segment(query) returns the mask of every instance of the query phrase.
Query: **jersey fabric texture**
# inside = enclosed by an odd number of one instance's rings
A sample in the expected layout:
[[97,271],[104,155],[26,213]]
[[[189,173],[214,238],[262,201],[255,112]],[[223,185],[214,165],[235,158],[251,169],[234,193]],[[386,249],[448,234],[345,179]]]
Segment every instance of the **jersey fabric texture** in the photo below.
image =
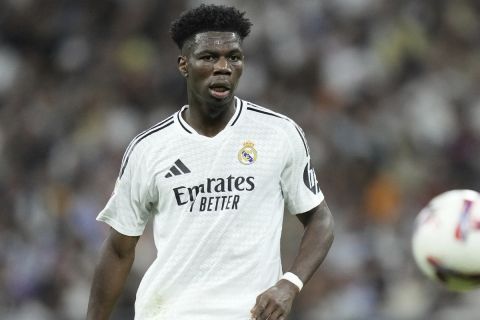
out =
[[293,121],[284,116],[235,97],[236,112],[224,129],[214,137],[201,136],[184,121],[181,114],[188,106],[133,139],[125,153],[114,193],[97,219],[105,222],[122,234],[133,236],[141,235],[149,219],[153,218],[154,241],[158,252],[155,260],[144,275],[138,290],[135,305],[135,319],[250,320],[250,312],[258,295],[278,281],[282,274],[280,247],[284,204],[292,214],[303,213],[319,205],[323,200],[310,160],[309,150],[303,132]]

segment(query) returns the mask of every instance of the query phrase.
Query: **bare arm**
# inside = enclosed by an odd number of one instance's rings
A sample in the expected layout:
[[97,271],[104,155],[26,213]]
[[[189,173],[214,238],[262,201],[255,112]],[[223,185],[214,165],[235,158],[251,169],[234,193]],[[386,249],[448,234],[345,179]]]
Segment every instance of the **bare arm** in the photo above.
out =
[[[301,242],[299,251],[289,271],[298,276],[304,284],[309,280],[325,258],[330,248],[333,241],[333,219],[325,200],[319,206],[305,213],[296,215],[304,226],[304,233]],[[298,288],[293,284],[287,280],[279,280],[275,285],[267,290],[257,297],[257,301],[252,311],[252,318],[260,320],[266,319],[273,320],[282,320],[287,318],[294,300],[298,293]]]
[[290,270],[289,271],[297,275],[302,281],[305,284],[313,275],[325,258],[330,248],[333,241],[333,218],[325,201],[323,201],[319,206],[305,213],[297,215],[297,217],[301,222],[305,228],[299,251]]
[[134,237],[123,235],[112,228],[110,233],[105,241],[101,251],[100,261],[96,267],[91,289],[87,315],[87,320],[101,320],[108,319],[118,298],[121,293],[135,257],[135,248],[139,237]]

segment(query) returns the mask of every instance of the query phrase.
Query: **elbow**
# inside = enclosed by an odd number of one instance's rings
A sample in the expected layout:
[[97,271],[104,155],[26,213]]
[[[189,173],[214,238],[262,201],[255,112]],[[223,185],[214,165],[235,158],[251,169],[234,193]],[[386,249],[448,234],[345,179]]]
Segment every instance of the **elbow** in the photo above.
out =
[[330,248],[334,240],[334,218],[325,202],[320,208],[318,212],[317,227],[318,233],[321,239],[320,240],[321,244],[327,248]]
[[326,236],[325,242],[328,243],[329,248],[332,244],[334,240],[335,235],[334,232],[334,219],[331,213],[330,212],[326,215],[325,222],[325,238]]

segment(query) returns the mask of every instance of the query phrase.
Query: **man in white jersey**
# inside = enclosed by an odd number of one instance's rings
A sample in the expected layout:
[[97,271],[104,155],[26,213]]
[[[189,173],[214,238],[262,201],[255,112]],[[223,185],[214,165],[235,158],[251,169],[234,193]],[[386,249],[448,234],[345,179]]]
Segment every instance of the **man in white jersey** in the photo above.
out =
[[[211,5],[203,5],[181,15],[172,25],[170,34],[181,50],[177,67],[187,82],[188,104],[176,113],[135,137],[126,150],[113,195],[97,219],[111,225],[111,232],[105,242],[93,279],[87,319],[108,319],[122,289],[134,259],[135,246],[149,219],[153,219],[154,238],[158,254],[143,278],[138,290],[135,305],[135,319],[213,320],[286,319],[296,296],[324,259],[333,241],[333,221],[311,166],[309,150],[303,132],[294,122],[284,116],[233,96],[242,72],[244,60],[241,44],[250,31],[251,23],[236,8]],[[283,274],[280,256],[280,241],[285,203],[289,212],[296,215],[305,228],[298,254],[288,273]]]

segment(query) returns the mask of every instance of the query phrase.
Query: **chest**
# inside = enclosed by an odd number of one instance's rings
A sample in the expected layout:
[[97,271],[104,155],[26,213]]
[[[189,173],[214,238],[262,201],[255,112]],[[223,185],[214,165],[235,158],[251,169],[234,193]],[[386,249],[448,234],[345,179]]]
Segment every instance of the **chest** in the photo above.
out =
[[231,202],[235,204],[235,195],[241,196],[253,191],[273,189],[277,190],[284,164],[285,152],[284,142],[277,135],[267,132],[251,132],[245,131],[223,137],[219,139],[191,140],[186,139],[177,141],[160,150],[156,151],[151,159],[154,172],[156,186],[160,200],[172,201],[178,205],[192,202],[199,193],[215,196],[215,207],[220,202],[228,201],[228,197],[232,197]]

